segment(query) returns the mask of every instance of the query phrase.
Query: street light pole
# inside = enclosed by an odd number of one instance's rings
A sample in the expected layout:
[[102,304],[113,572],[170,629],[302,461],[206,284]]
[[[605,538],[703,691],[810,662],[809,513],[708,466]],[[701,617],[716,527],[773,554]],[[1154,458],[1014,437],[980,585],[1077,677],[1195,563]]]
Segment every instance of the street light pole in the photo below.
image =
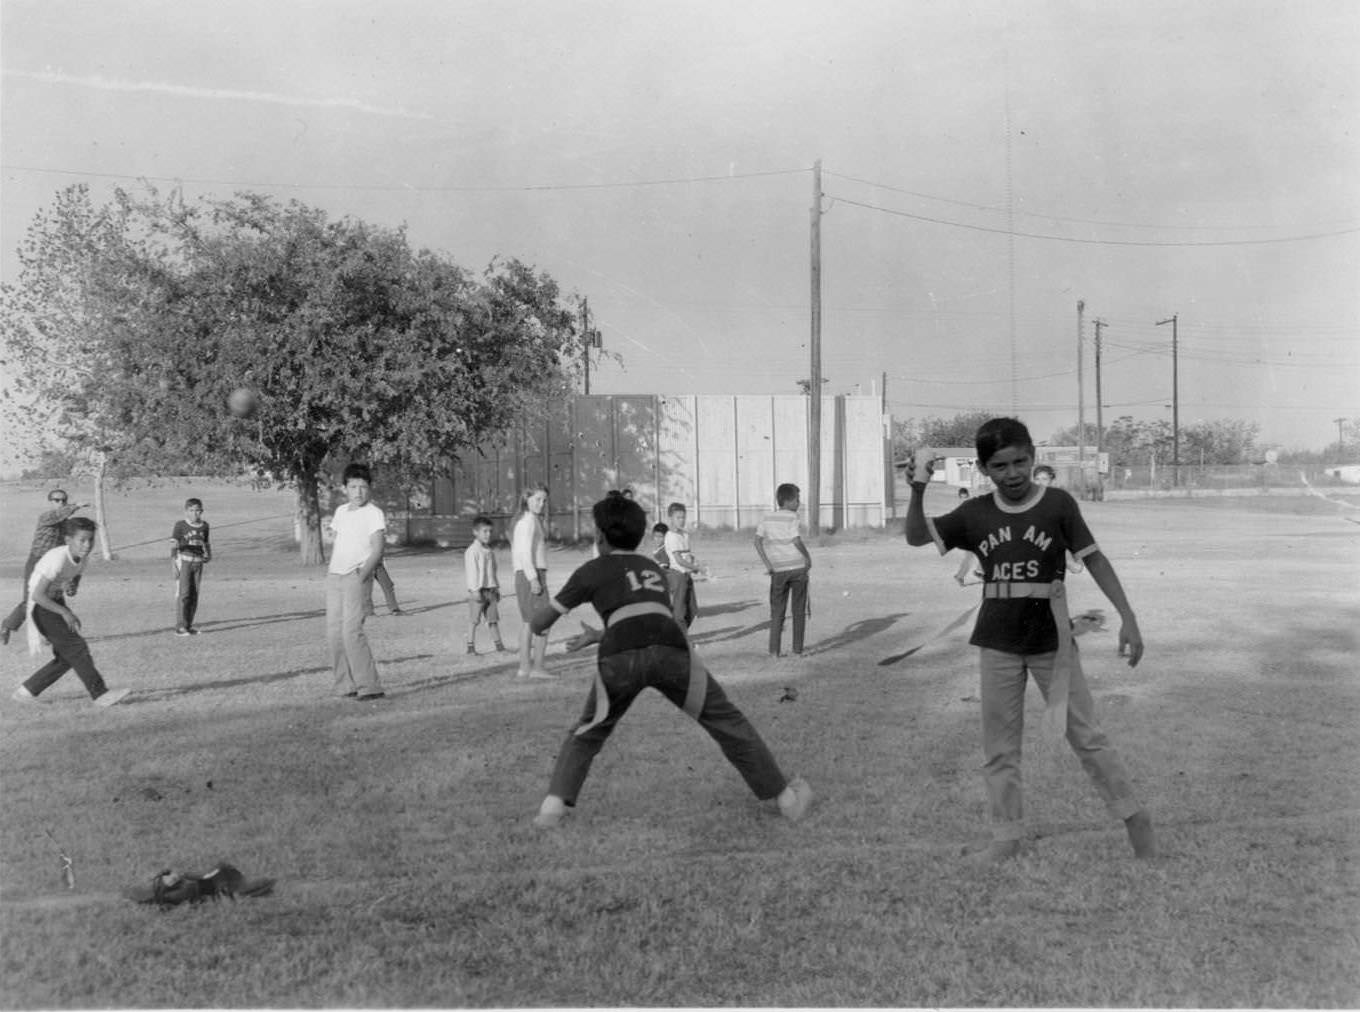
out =
[[1173,394],[1172,410],[1173,414],[1173,485],[1179,485],[1179,420],[1178,409],[1179,405],[1178,388],[1178,314],[1174,314],[1171,318],[1157,322],[1156,325],[1163,325],[1169,322],[1172,326]]

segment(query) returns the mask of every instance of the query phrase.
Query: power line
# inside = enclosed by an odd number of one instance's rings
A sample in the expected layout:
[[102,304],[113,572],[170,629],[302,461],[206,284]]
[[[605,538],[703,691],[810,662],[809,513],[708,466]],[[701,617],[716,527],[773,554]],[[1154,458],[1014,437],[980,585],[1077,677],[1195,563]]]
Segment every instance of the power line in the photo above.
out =
[[1360,232],[1360,226],[1328,232],[1263,239],[1183,241],[1090,239],[1025,232],[973,224],[911,213],[853,200],[843,197],[832,197],[838,202],[899,217],[969,230],[1015,237],[1087,245],[1143,247],[1221,247],[1267,245],[1296,242],[1335,237]]
[[[1018,209],[1013,213],[1028,217],[1053,221],[1113,227],[1187,231],[1242,231],[1280,228],[1279,224],[1261,225],[1196,225],[1140,223],[1054,215]],[[1007,208],[999,205],[969,202],[915,191],[844,174],[827,171],[826,175],[897,193],[967,208],[997,213],[1006,212]],[[1320,225],[1308,227],[1332,227]],[[1351,224],[1349,219],[1344,223]]]
[[775,170],[718,175],[574,184],[548,184],[509,186],[419,186],[407,184],[333,184],[257,181],[142,174],[127,174],[59,169],[0,163],[0,169],[7,171],[23,171],[49,174],[137,181],[141,180],[202,185],[256,187],[290,189],[438,193],[537,192],[618,189],[727,181],[802,174],[808,169]]

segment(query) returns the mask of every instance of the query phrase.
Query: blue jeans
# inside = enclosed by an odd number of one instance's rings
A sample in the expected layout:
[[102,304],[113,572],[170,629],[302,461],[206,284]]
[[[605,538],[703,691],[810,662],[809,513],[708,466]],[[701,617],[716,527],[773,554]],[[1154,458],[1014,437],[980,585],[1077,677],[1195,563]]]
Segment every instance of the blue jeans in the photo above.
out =
[[[647,687],[655,688],[680,709],[685,709],[693,676],[706,678],[703,694],[692,701],[697,710],[696,720],[716,742],[759,800],[777,797],[788,783],[762,738],[741,711],[729,701],[720,685],[702,669],[692,674],[690,653],[682,647],[654,645],[600,657],[597,674],[578,725],[568,734],[555,763],[548,792],[562,798],[569,805],[573,805],[596,756],[634,700]],[[677,761],[665,771],[674,776],[681,766]]]
[[363,629],[369,601],[369,589],[356,570],[346,574],[327,574],[326,593],[326,618],[327,638],[335,675],[334,690],[337,695],[355,691],[362,696],[382,691],[374,658]]

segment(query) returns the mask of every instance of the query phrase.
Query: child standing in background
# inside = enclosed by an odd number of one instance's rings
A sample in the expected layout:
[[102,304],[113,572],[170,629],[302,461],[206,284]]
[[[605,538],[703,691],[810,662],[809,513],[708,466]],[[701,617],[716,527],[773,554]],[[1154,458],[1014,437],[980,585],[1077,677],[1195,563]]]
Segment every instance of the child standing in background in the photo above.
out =
[[334,672],[334,691],[342,696],[362,701],[382,699],[385,694],[380,682],[375,660],[363,629],[367,612],[372,574],[382,559],[386,541],[386,520],[382,510],[371,502],[372,472],[365,464],[350,463],[343,472],[343,487],[348,501],[336,509],[332,518],[334,542],[326,580],[326,621],[327,639]]
[[652,538],[651,553],[653,560],[665,571],[668,566],[668,558],[665,547],[665,537],[669,530],[667,524],[658,522],[652,527]]
[[796,657],[803,654],[808,601],[810,555],[801,539],[798,512],[801,505],[799,487],[786,483],[777,487],[776,494],[777,510],[767,515],[758,523],[755,534],[755,547],[770,577],[770,599],[771,617],[769,637],[769,654],[780,657],[783,625],[788,601],[792,597],[792,652]]
[[185,502],[185,518],[177,521],[172,530],[172,562],[177,581],[176,612],[176,636],[198,635],[198,631],[194,626],[204,565],[211,560],[210,525],[202,519],[203,504],[200,498],[188,498]]
[[684,504],[672,501],[667,510],[667,529],[663,543],[667,559],[666,574],[675,619],[685,630],[690,627],[697,616],[697,598],[693,586],[694,578],[699,569],[690,547],[689,535],[686,529],[687,519],[687,510]]
[[500,594],[496,555],[490,544],[493,528],[491,520],[485,516],[477,516],[473,522],[474,541],[465,552],[465,573],[468,595],[470,624],[468,628],[466,650],[467,654],[476,654],[475,639],[476,629],[484,617],[493,638],[495,650],[502,653],[506,650],[500,635],[498,605]]
[[546,635],[534,635],[530,627],[537,603],[547,600],[546,573],[546,531],[543,517],[549,494],[546,486],[536,485],[525,490],[521,496],[521,509],[512,530],[511,550],[517,602],[522,623],[519,641],[519,664],[517,678],[551,678],[556,677],[543,666],[547,643]]

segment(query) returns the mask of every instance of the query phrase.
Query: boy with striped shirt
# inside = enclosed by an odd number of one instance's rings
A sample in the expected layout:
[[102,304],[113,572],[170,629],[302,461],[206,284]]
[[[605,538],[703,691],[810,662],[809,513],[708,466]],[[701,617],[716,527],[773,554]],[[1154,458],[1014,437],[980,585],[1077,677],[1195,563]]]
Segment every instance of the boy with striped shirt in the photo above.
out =
[[771,617],[769,637],[769,654],[780,657],[783,626],[788,603],[791,596],[793,610],[792,633],[792,652],[796,657],[803,654],[808,601],[808,574],[811,564],[810,555],[801,539],[798,512],[801,504],[799,487],[786,483],[777,487],[776,494],[777,510],[764,517],[756,527],[755,547],[770,576],[770,597]]

